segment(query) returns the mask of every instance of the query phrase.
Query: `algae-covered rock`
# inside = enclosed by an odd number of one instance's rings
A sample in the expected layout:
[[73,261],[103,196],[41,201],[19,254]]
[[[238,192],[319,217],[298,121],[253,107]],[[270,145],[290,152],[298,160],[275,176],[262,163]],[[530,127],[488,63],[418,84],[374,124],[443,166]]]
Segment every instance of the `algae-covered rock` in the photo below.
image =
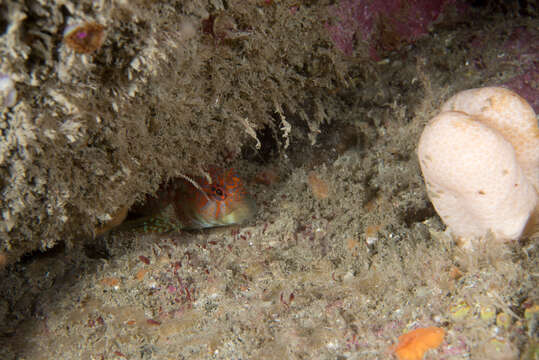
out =
[[[341,81],[328,49],[332,46],[318,20],[321,7],[303,5],[294,12],[286,2],[202,1],[148,1],[112,2],[43,0],[30,2],[8,1],[1,4],[0,35],[0,71],[15,85],[17,101],[2,108],[0,115],[0,205],[0,252],[11,261],[28,250],[50,248],[59,241],[89,236],[116,212],[145,194],[153,192],[166,178],[180,174],[199,174],[208,165],[235,159],[243,147],[254,149],[258,141],[256,131],[268,125],[285,144],[291,126],[286,114],[298,113],[300,121],[307,121],[314,135],[320,122],[329,119],[334,100],[324,95]],[[307,99],[315,106],[304,110]]]

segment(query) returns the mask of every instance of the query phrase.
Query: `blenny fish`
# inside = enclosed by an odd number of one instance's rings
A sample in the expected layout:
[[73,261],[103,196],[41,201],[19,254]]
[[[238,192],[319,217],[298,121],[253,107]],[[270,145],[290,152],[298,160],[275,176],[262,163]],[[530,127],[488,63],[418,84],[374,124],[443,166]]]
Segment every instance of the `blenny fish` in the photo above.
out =
[[175,178],[160,188],[155,196],[148,197],[143,203],[134,207],[131,212],[140,217],[138,220],[128,221],[119,227],[123,229],[132,229],[141,231],[162,233],[180,230],[192,230],[238,224],[255,216],[256,208],[255,202],[248,193],[243,182],[236,171],[211,168],[208,172],[211,182],[202,177],[188,178]]

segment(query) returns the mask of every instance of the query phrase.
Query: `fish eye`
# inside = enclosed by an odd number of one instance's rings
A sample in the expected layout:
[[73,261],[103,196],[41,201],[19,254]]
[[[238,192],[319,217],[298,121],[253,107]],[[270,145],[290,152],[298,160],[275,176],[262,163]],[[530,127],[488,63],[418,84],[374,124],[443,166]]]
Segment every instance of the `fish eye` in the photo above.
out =
[[224,191],[219,187],[213,187],[212,190],[214,194],[221,198],[224,198],[225,196]]

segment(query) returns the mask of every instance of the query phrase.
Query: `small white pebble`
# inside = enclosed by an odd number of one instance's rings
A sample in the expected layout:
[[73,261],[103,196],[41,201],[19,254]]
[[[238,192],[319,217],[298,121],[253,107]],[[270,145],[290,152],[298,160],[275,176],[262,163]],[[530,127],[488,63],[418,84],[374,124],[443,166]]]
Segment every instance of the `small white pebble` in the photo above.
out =
[[343,281],[348,282],[354,279],[354,274],[350,271],[348,271],[343,277]]
[[378,237],[376,236],[370,236],[366,238],[366,241],[367,245],[371,246],[375,244],[378,240]]
[[1,107],[11,107],[15,105],[17,99],[17,95],[14,82],[9,75],[0,73],[0,101]]
[[336,350],[338,348],[338,344],[334,342],[328,342],[326,345],[327,348],[331,350]]

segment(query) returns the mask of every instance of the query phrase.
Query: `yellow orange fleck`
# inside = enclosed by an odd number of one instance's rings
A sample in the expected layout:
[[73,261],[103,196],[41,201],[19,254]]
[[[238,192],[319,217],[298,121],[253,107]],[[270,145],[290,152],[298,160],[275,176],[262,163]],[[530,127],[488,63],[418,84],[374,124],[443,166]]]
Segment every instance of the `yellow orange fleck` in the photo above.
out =
[[449,271],[449,275],[451,279],[456,280],[460,279],[463,275],[462,271],[457,267],[456,266],[452,266]]
[[381,230],[382,226],[381,224],[379,225],[370,225],[366,227],[365,232],[365,236],[368,238],[372,237],[376,237],[378,232]]

